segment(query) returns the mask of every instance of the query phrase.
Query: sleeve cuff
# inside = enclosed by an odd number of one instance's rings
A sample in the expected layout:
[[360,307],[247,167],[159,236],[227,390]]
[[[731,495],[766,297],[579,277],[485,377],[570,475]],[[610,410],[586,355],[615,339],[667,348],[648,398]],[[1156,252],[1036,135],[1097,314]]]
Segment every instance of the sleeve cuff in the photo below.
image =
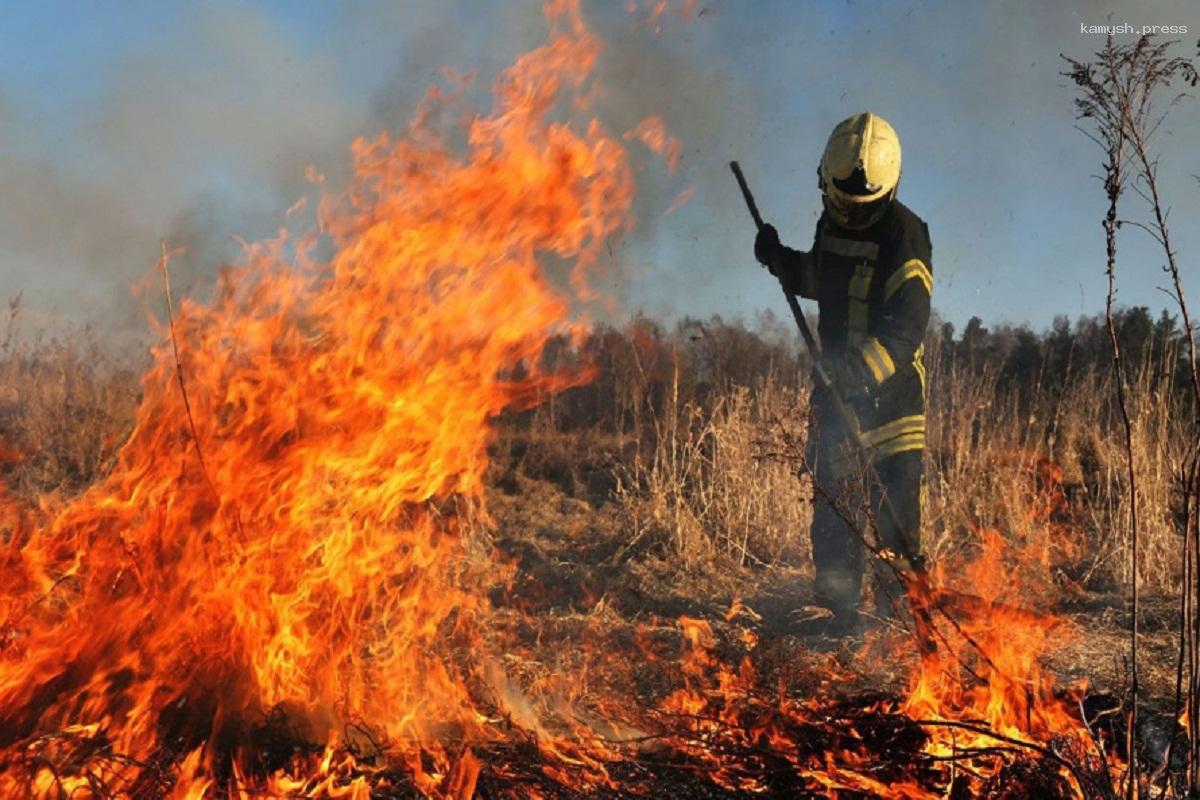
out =
[[875,337],[866,340],[860,349],[861,356],[877,385],[881,384],[896,373],[896,368],[893,360],[887,350]]

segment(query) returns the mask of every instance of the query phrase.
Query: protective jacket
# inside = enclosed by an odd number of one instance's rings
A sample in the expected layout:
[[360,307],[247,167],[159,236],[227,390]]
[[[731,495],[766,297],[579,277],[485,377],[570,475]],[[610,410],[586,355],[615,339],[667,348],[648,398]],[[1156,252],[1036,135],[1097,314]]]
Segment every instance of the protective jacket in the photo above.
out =
[[[817,224],[811,253],[805,253],[782,246],[779,267],[786,290],[819,302],[818,334],[825,359],[840,360],[867,379],[871,392],[854,402],[864,443],[877,461],[901,452],[923,449],[925,433],[923,339],[929,318],[932,288],[931,245],[926,223],[899,201],[893,201],[884,216],[871,227],[859,230],[841,229],[824,213]],[[814,397],[815,406],[827,403],[819,392]]]

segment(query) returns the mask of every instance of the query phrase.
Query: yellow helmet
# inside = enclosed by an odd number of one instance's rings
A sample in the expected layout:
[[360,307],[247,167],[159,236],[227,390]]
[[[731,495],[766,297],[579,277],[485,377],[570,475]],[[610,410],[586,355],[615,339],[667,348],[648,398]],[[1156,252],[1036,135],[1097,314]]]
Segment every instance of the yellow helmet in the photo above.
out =
[[876,114],[866,112],[849,118],[836,125],[828,140],[819,167],[820,186],[826,210],[836,223],[846,228],[864,228],[878,221],[894,198],[901,172],[901,149],[897,134],[888,122]]

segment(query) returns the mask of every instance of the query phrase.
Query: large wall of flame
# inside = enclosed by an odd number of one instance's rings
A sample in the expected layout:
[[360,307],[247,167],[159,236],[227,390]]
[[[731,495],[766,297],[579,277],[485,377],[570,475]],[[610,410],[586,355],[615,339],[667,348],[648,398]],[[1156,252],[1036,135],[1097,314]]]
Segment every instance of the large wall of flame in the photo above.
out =
[[479,720],[468,694],[467,674],[487,659],[452,667],[440,646],[450,639],[469,640],[473,597],[457,580],[463,554],[459,511],[479,508],[492,418],[505,408],[525,406],[585,376],[541,372],[538,357],[550,336],[572,332],[571,298],[585,293],[599,255],[628,227],[634,184],[623,137],[611,134],[586,109],[598,46],[572,2],[548,5],[551,37],[496,77],[491,106],[459,127],[454,103],[432,93],[405,135],[382,135],[353,144],[353,175],[344,189],[325,191],[316,213],[319,225],[246,246],[238,264],[224,271],[212,301],[184,300],[171,324],[162,324],[133,433],[108,479],[18,531],[4,552],[5,587],[0,596],[0,745],[74,726],[93,726],[117,751],[144,760],[165,747],[200,748],[212,759],[256,716],[278,706],[326,737],[341,721],[369,719],[396,742],[419,742],[436,755],[441,740],[469,737]]

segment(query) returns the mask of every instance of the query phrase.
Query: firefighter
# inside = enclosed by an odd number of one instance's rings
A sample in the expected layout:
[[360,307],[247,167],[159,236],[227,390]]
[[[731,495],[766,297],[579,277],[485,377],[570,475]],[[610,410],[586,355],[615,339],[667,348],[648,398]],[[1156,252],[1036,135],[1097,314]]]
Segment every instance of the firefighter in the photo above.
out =
[[[929,317],[932,285],[931,246],[926,223],[895,198],[901,171],[901,143],[889,122],[868,111],[840,122],[829,137],[818,170],[824,210],[817,223],[811,251],[803,252],[782,245],[775,227],[764,225],[754,242],[755,257],[779,278],[787,291],[818,302],[821,358],[838,392],[856,415],[865,451],[852,447],[831,398],[818,384],[812,396],[808,459],[817,488],[811,539],[815,571],[814,601],[833,613],[824,627],[832,634],[846,633],[858,628],[865,566],[863,535],[873,544],[919,566],[923,452],[925,435],[923,339]],[[888,579],[890,570],[880,569],[875,596],[876,611],[888,616],[900,612],[898,583]],[[880,503],[885,494],[895,513],[885,513]],[[863,533],[855,534],[848,525],[851,521]]]

